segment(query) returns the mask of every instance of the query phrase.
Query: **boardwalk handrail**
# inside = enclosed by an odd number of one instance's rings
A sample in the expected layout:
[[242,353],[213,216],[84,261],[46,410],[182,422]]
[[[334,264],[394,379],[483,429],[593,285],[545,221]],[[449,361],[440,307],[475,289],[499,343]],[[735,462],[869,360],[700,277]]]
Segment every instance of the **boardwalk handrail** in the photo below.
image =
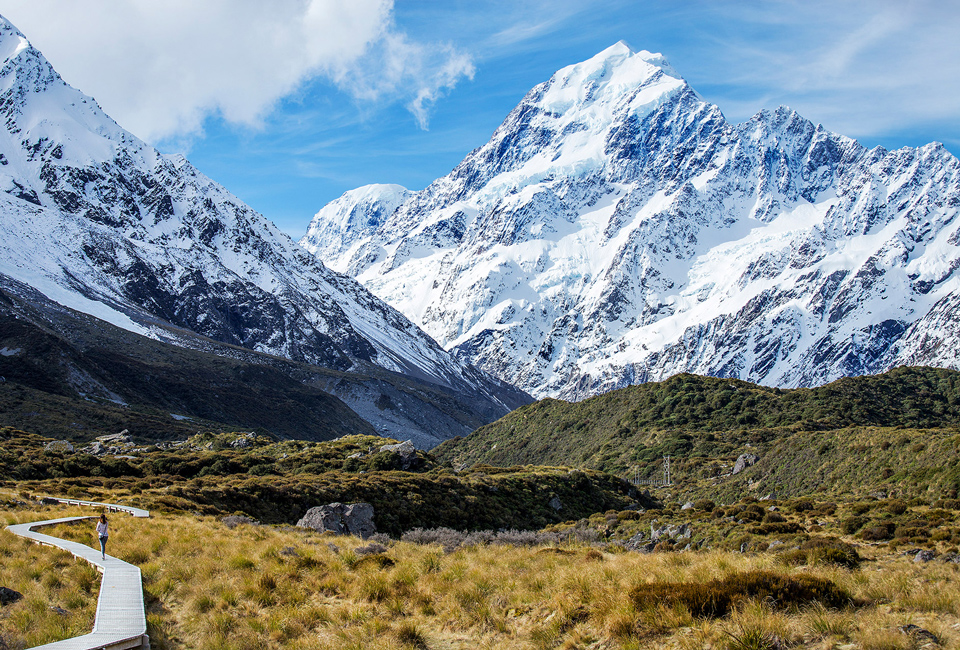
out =
[[[109,555],[101,559],[100,550],[75,542],[39,533],[34,529],[95,518],[88,516],[61,518],[14,525],[6,527],[14,534],[38,543],[63,549],[92,564],[102,573],[101,585],[93,631],[89,634],[35,647],[34,650],[124,650],[134,648],[150,648],[149,638],[146,633],[146,621],[143,601],[142,580],[139,568]],[[148,511],[132,507],[72,499],[44,497],[64,504],[93,506],[115,511],[127,512],[136,517],[149,517]]]
[[149,511],[130,506],[121,505],[67,498],[45,496],[40,498],[41,502],[45,500],[50,501],[55,501],[67,505],[71,505],[99,507],[109,511],[118,512],[126,512],[135,517],[149,517]]

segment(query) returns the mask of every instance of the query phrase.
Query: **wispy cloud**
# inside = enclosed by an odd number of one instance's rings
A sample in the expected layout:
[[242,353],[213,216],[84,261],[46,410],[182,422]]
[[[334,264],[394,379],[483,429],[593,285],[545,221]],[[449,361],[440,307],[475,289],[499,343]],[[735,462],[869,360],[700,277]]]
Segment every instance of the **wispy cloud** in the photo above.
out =
[[960,5],[932,0],[770,0],[762,3],[692,0],[678,22],[698,38],[677,41],[677,53],[685,60],[679,71],[732,119],[741,120],[760,109],[785,104],[836,131],[859,137],[875,137],[955,122],[960,110],[960,11]]
[[416,120],[421,129],[428,129],[429,113],[432,104],[463,79],[473,79],[475,68],[471,57],[448,43],[438,43],[426,44],[414,41],[402,32],[391,30],[385,36],[374,43],[364,57],[336,70],[333,78],[339,86],[361,100],[378,102],[384,98],[401,98]]

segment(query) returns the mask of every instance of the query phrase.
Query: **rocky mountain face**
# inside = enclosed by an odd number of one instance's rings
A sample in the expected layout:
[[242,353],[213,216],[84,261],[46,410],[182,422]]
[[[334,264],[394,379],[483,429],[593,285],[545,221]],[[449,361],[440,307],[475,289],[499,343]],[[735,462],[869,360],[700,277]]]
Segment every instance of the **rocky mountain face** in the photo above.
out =
[[960,368],[960,221],[960,164],[939,143],[887,152],[826,131],[785,107],[761,112],[743,124],[729,124],[717,107],[702,100],[660,55],[633,51],[620,42],[589,60],[563,69],[529,92],[484,145],[470,153],[449,175],[406,197],[394,186],[371,186],[348,193],[319,212],[301,243],[335,269],[352,275],[459,356],[535,395],[576,399],[685,372],[737,378],[780,387],[815,386],[842,376],[876,373],[904,363]]
[[440,387],[462,396],[461,407],[493,419],[530,398],[455,358],[404,316],[378,299],[352,279],[331,271],[282,233],[274,225],[203,174],[181,156],[163,155],[117,125],[91,98],[68,86],[16,28],[0,17],[0,177],[0,278],[8,291],[25,286],[62,305],[148,337],[192,347],[219,343],[343,372],[399,375],[409,382]]

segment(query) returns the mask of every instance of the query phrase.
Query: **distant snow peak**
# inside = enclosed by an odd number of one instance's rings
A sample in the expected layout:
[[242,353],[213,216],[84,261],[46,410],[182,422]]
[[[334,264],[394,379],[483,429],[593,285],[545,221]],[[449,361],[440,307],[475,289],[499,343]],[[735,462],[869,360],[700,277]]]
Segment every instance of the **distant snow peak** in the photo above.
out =
[[472,152],[450,173],[419,192],[402,195],[379,192],[348,193],[318,212],[303,243],[331,265],[352,275],[458,355],[536,395],[580,398],[623,385],[661,379],[679,372],[694,372],[788,387],[817,385],[841,376],[880,372],[901,363],[959,367],[960,235],[960,162],[936,144],[887,152],[829,132],[786,107],[762,111],[741,125],[729,124],[718,109],[698,96],[662,57],[618,43],[586,61],[564,68],[529,92],[484,145]]

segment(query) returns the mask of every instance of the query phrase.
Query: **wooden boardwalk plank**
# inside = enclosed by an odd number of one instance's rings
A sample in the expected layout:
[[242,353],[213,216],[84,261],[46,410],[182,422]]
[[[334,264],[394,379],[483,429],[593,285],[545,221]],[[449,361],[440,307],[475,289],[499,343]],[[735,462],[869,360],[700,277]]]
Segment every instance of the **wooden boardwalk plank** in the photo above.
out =
[[[55,519],[8,526],[7,529],[17,535],[38,543],[63,549],[95,566],[102,574],[101,586],[93,631],[90,634],[36,647],[36,650],[123,650],[129,648],[149,648],[149,640],[146,634],[146,621],[143,601],[142,580],[139,568],[109,555],[102,559],[100,550],[80,543],[51,536],[38,532],[38,528],[95,518],[82,516]],[[61,503],[107,507],[116,511],[125,511],[137,517],[149,517],[148,511],[130,507],[69,499],[56,499]]]

